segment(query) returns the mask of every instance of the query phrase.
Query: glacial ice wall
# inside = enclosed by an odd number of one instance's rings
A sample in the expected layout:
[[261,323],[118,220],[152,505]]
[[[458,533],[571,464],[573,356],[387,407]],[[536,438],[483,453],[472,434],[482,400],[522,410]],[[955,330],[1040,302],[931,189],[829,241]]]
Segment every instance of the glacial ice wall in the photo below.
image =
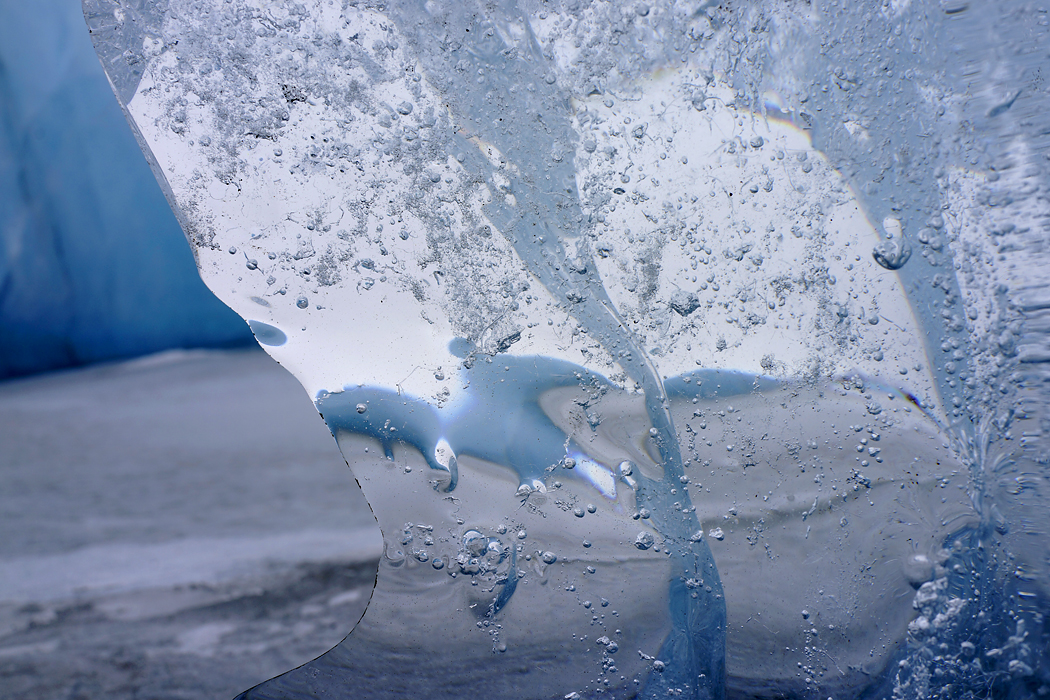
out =
[[129,131],[84,30],[82,13],[77,0],[41,0],[32,2],[0,1],[0,378],[156,351],[171,347],[228,345],[251,341],[246,325],[218,301],[201,282],[183,235]]

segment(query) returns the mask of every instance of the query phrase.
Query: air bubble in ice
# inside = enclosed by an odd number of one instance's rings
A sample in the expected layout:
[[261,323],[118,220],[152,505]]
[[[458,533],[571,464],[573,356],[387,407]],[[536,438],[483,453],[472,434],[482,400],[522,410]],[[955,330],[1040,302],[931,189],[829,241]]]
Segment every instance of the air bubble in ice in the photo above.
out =
[[651,548],[655,543],[655,537],[649,532],[643,531],[638,534],[634,543],[635,547],[641,550],[646,550]]
[[917,588],[921,586],[932,579],[934,574],[934,565],[925,554],[917,553],[913,553],[904,560],[903,565],[903,572],[905,577],[912,586]]
[[873,248],[872,255],[876,262],[881,266],[889,270],[897,270],[903,267],[907,263],[911,256],[911,247],[906,239],[902,238],[897,240],[888,240],[880,242]]
[[888,217],[883,220],[883,228],[886,234],[886,239],[874,246],[872,253],[873,257],[880,266],[890,270],[898,270],[906,264],[911,256],[911,247],[904,235],[902,225],[899,219],[892,217]]
[[678,290],[671,296],[670,303],[670,308],[683,317],[687,316],[700,307],[700,302],[696,294],[682,290]]
[[269,324],[255,320],[249,320],[248,324],[257,341],[262,345],[275,347],[283,345],[287,340],[286,334],[279,329]]
[[489,539],[476,530],[468,530],[463,536],[463,548],[476,557],[482,556],[489,547]]

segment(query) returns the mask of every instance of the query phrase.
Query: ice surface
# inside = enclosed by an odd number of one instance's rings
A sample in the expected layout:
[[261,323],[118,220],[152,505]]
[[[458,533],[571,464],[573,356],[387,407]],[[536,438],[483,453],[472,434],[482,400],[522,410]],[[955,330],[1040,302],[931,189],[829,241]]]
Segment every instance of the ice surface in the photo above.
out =
[[[1005,620],[984,545],[993,519],[982,476],[1012,413],[999,399],[1019,386],[988,387],[1012,361],[1013,309],[1002,284],[966,263],[978,242],[956,222],[982,204],[951,198],[973,178],[957,170],[960,154],[920,130],[951,100],[908,101],[945,81],[918,65],[896,66],[878,54],[911,20],[906,3],[851,20],[762,5],[740,11],[703,4],[361,3],[170,2],[156,5],[90,0],[84,6],[101,60],[184,226],[207,284],[250,323],[260,343],[306,385],[361,484],[385,535],[379,579],[368,613],[347,640],[317,661],[249,692],[246,697],[305,697],[337,692],[367,697],[494,695],[499,697],[826,696],[922,692],[933,649],[975,635],[982,619]],[[850,43],[857,32],[871,37],[870,53],[842,68],[819,59],[829,39]],[[931,32],[951,32],[956,10],[929,19]],[[896,87],[894,69],[927,82]],[[984,671],[952,668],[968,684]]]

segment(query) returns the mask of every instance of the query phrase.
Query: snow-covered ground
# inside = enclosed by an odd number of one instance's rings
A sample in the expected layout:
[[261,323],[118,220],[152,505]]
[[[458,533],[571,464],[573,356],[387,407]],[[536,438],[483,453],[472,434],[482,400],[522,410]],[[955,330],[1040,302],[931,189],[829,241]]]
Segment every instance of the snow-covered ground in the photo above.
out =
[[298,382],[261,351],[163,353],[134,361],[0,383],[0,699],[151,698],[225,698],[321,654],[342,639],[360,617],[371,591],[382,542],[374,518],[327,430]]

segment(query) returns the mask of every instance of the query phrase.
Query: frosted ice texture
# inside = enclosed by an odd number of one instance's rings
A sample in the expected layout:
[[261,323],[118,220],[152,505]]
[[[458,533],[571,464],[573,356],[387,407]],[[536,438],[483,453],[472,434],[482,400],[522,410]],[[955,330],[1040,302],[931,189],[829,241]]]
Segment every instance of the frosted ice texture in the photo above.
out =
[[[998,374],[1003,350],[976,354],[965,370],[930,353],[955,351],[1005,319],[986,277],[967,275],[967,302],[946,257],[969,243],[939,212],[967,214],[937,189],[939,175],[883,164],[867,143],[896,128],[896,164],[916,157],[921,109],[892,127],[797,87],[818,64],[788,56],[787,41],[849,30],[832,20],[813,30],[806,15],[763,7],[737,15],[705,4],[362,3],[132,2],[88,0],[85,11],[103,64],[184,226],[207,284],[250,323],[257,338],[310,391],[368,498],[384,533],[385,551],[370,609],[349,638],[325,657],[247,693],[249,697],[298,697],[339,691],[358,697],[460,697],[466,692],[504,697],[719,697],[728,694],[922,693],[926,640],[965,639],[979,610],[994,609],[970,574],[985,567],[977,542],[989,512],[971,490],[989,435],[943,428],[982,398],[971,379]],[[869,196],[864,203],[808,136],[824,120],[827,152],[859,155],[851,174]],[[846,93],[866,80],[844,68],[831,72]],[[768,81],[759,70],[772,57],[784,65]],[[887,33],[907,8],[884,12]]]

